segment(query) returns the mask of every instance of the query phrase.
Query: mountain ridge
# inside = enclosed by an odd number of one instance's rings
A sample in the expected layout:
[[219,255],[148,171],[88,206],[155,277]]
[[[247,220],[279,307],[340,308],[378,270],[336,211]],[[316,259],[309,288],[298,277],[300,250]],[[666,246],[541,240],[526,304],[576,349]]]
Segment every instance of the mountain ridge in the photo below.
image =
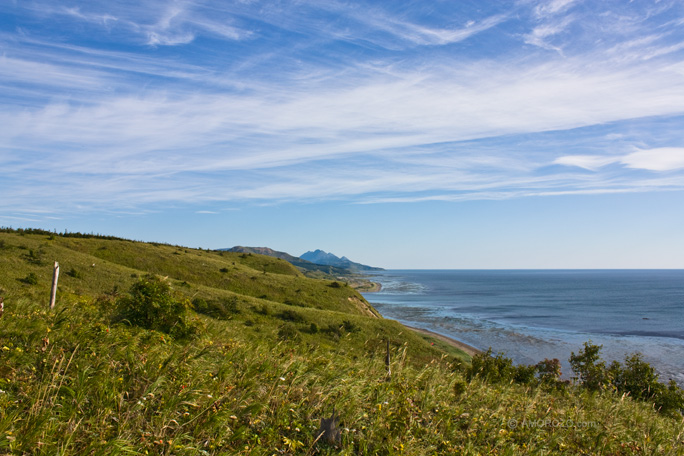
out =
[[338,276],[346,275],[353,271],[347,269],[334,266],[317,264],[289,254],[285,252],[275,250],[268,247],[259,247],[235,246],[234,247],[220,250],[230,252],[248,254],[256,254],[279,258],[288,262],[299,269],[309,272],[320,272],[326,274]]
[[326,252],[320,249],[313,251],[309,251],[301,255],[299,258],[317,264],[337,267],[347,269],[353,272],[372,271],[379,271],[384,269],[382,268],[374,267],[351,261],[346,256],[338,257],[331,253]]

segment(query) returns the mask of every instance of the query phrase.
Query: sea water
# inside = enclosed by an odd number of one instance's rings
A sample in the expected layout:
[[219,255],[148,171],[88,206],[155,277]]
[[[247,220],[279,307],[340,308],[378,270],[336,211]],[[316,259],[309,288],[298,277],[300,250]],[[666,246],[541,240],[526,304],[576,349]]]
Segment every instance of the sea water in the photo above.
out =
[[684,270],[390,270],[372,274],[371,280],[381,283],[382,291],[363,294],[385,318],[395,319],[405,324],[430,330],[456,339],[481,350],[491,347],[495,353],[502,352],[517,363],[534,364],[546,358],[560,360],[565,379],[572,375],[568,361],[572,352],[578,353],[587,341],[602,346],[601,357],[608,362],[614,360],[623,361],[627,355],[637,352],[658,371],[661,381],[674,380],[684,386]]

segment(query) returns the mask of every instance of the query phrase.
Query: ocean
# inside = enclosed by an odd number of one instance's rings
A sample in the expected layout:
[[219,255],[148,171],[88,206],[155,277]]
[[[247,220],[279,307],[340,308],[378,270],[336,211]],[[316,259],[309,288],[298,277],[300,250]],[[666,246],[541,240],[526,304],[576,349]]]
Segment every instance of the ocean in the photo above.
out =
[[370,279],[383,285],[380,292],[364,293],[364,297],[386,318],[394,319],[408,325],[426,329],[451,337],[481,350],[491,347],[495,353],[502,352],[517,363],[534,364],[546,358],[561,360],[564,378],[572,377],[568,360],[572,352],[578,352],[586,341],[603,346],[600,356],[607,362],[614,360],[623,361],[626,355],[638,352],[656,369],[662,382],[671,379],[684,386],[684,270],[389,270],[371,274]]

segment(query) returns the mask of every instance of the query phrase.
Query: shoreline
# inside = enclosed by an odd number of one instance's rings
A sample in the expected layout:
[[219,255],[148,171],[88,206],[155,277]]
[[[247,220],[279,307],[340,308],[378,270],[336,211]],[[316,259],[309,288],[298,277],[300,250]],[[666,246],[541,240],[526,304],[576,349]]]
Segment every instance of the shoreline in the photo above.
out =
[[402,325],[415,332],[432,337],[459,349],[467,354],[472,357],[483,352],[480,350],[450,337],[425,329],[411,326],[404,324]]

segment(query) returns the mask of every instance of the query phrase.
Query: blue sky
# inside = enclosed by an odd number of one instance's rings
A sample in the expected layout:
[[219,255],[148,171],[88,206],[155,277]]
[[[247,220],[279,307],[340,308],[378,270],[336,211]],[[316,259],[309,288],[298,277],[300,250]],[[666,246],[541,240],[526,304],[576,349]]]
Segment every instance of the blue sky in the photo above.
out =
[[297,255],[319,248],[369,264],[393,268],[684,268],[684,4],[680,1],[606,1],[570,0],[366,2],[336,1],[92,1],[9,0],[0,5],[0,225],[102,233],[137,239],[211,248],[239,245],[267,246]]

